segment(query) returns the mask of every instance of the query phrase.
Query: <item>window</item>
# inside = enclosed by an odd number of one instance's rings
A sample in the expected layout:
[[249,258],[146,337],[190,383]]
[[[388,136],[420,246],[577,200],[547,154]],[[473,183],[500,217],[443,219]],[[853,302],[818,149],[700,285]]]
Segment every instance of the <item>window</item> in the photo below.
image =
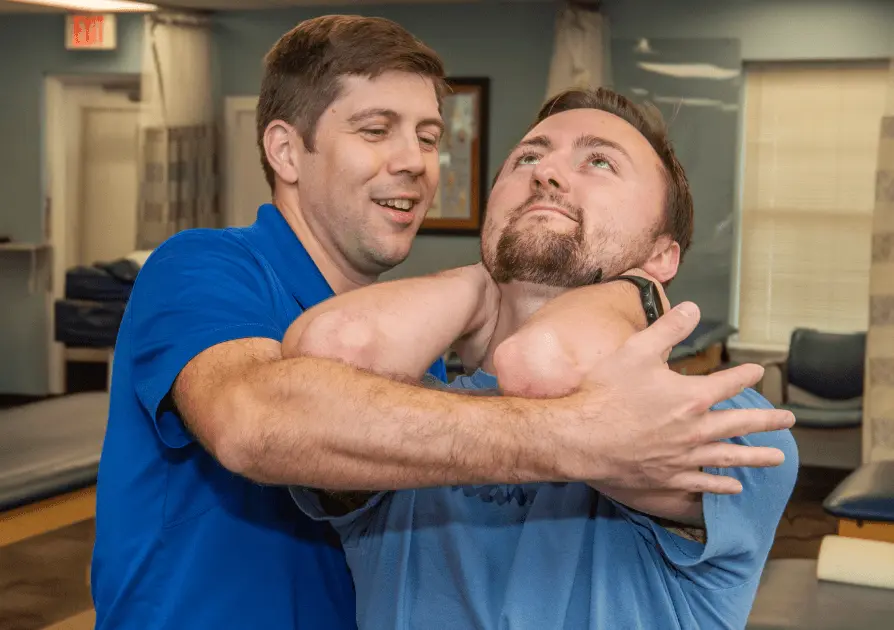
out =
[[865,331],[868,325],[868,292],[877,154],[888,79],[887,64],[857,63],[849,64],[773,64],[748,66],[745,88],[744,175],[743,179],[738,346],[768,349],[786,347],[794,327],[811,327],[832,332]]

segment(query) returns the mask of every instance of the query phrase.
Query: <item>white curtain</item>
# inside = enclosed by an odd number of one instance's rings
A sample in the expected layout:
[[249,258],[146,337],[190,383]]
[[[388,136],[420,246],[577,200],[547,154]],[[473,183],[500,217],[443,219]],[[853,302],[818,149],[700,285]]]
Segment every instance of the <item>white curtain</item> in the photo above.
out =
[[598,11],[598,2],[587,3],[579,1],[566,3],[559,11],[556,22],[554,47],[548,80],[547,99],[563,90],[576,87],[593,88],[611,86],[610,42],[607,18]]
[[216,147],[217,143],[212,96],[212,42],[210,21],[206,18],[183,13],[161,12],[145,16],[142,70],[140,134],[141,147],[140,204],[138,219],[138,247],[150,250],[175,233],[192,227],[216,227],[220,225],[217,189]]

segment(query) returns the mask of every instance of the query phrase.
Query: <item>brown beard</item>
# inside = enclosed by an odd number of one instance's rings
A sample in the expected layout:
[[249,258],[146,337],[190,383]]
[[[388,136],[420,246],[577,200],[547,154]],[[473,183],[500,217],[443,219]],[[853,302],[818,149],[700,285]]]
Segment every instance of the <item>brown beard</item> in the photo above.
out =
[[556,197],[549,197],[549,202],[562,208],[579,222],[572,233],[556,233],[551,230],[524,230],[517,227],[525,210],[535,203],[547,199],[546,195],[536,193],[511,213],[506,227],[499,237],[493,259],[485,261],[495,281],[499,283],[507,283],[513,280],[563,288],[587,285],[599,280],[603,270],[588,256],[583,226],[583,209],[570,205]]
[[[610,240],[619,238],[610,232],[603,232],[595,243],[586,242],[583,222],[585,214],[581,208],[569,204],[559,197],[536,193],[510,213],[505,229],[499,236],[495,250],[489,255],[483,250],[483,260],[495,281],[502,284],[517,281],[563,288],[572,288],[589,285],[599,281],[603,277],[610,277],[643,264],[657,236],[657,231],[644,241],[630,244],[630,248],[621,259],[605,259],[606,245]],[[544,200],[563,209],[579,223],[571,233],[557,233],[550,229],[520,229],[518,225],[526,209],[536,203]]]

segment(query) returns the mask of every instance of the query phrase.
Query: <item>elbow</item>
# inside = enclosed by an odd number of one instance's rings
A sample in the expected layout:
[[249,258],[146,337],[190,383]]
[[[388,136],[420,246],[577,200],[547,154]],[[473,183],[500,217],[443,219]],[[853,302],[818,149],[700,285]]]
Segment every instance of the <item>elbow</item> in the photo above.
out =
[[355,315],[336,310],[319,314],[304,328],[293,334],[289,331],[283,341],[283,357],[288,358],[303,356],[338,361],[362,369],[371,370],[375,367],[377,352],[377,335],[373,326],[364,319]]
[[213,418],[216,430],[210,431],[205,437],[205,445],[219,463],[228,471],[263,484],[268,481],[259,465],[262,459],[264,437],[258,433],[263,430],[263,422],[257,422],[256,418],[264,416],[261,396],[246,383],[232,383],[216,398],[213,408],[209,410],[209,417]]
[[547,398],[564,396],[574,391],[582,381],[576,361],[570,356],[551,329],[541,326],[536,329],[523,330],[508,338],[495,349],[493,360],[497,379],[502,390],[507,394],[526,397]]

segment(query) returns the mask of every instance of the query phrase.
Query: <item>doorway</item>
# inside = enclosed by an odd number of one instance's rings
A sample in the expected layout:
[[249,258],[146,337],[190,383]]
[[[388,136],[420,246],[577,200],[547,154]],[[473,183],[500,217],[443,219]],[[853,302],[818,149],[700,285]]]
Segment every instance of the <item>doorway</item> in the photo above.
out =
[[[47,298],[49,355],[48,360],[50,393],[65,393],[66,358],[64,346],[55,341],[54,302],[64,297],[66,272],[70,267],[125,257],[136,249],[139,153],[140,75],[98,75],[85,77],[47,77],[46,82],[45,132],[47,193],[44,231],[53,253],[50,287]],[[94,361],[106,363],[107,357],[97,352]]]
[[257,96],[240,96],[225,98],[225,147],[226,165],[225,176],[224,219],[227,226],[246,226],[255,222],[258,205],[271,200],[271,190],[266,181],[260,162],[257,144],[256,109],[258,100]]

